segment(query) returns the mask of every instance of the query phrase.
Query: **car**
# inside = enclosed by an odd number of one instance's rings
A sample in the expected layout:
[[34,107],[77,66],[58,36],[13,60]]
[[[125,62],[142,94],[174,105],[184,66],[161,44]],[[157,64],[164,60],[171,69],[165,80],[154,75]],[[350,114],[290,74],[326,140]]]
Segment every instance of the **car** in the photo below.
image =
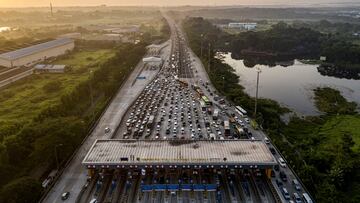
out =
[[107,128],[106,126],[105,131],[106,134],[110,132],[111,130],[108,126]]
[[70,194],[70,192],[64,192],[61,196],[62,201],[63,200],[67,200],[69,198]]
[[300,191],[301,190],[301,186],[298,180],[297,179],[293,179],[292,182],[292,183],[297,191]]
[[283,195],[286,200],[290,200],[290,196],[286,188],[284,187],[282,187],[281,191]]
[[293,192],[293,198],[295,201],[295,203],[302,203],[302,202],[301,198],[299,194],[295,192],[294,194]]
[[279,165],[275,165],[274,168],[275,171],[279,171]]
[[278,160],[279,163],[281,167],[286,168],[286,166],[287,166],[285,161],[281,156]]
[[272,154],[275,155],[276,154],[276,150],[274,148],[270,147],[269,149]]
[[245,120],[244,118],[245,122],[249,124],[250,122],[249,118],[245,118]]
[[287,176],[284,171],[280,171],[279,175],[281,179],[283,182],[287,182]]
[[276,175],[274,171],[275,170],[271,170],[271,177],[276,177]]
[[266,137],[265,136],[264,141],[266,144],[270,144],[270,140]]
[[276,183],[278,187],[281,187],[283,184],[281,180],[277,179],[276,178]]
[[98,202],[97,199],[93,199],[88,203],[97,203]]

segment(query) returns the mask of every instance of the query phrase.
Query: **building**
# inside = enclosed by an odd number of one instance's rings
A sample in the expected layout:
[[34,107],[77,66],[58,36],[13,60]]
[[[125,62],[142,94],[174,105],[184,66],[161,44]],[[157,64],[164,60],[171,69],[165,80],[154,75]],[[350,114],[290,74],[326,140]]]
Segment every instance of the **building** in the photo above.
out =
[[75,47],[74,40],[66,38],[62,38],[51,41],[39,44],[24,48],[9,52],[0,54],[0,66],[9,67],[9,68],[23,66],[30,66],[45,60],[49,58],[58,56],[64,54],[68,51],[72,50]]
[[114,169],[119,168],[202,168],[215,168],[262,169],[271,169],[277,162],[265,144],[260,140],[251,141],[247,140],[217,140],[211,141],[203,140],[199,141],[179,140],[122,140],[111,139],[107,140],[97,140],[93,145],[84,159],[82,163],[85,167],[91,170],[95,169],[110,168]]
[[228,26],[230,28],[241,29],[248,30],[252,30],[256,28],[257,27],[257,23],[240,23],[236,22],[238,23],[229,23]]
[[146,63],[155,63],[155,64],[163,62],[161,61],[163,60],[159,57],[154,57],[153,56],[149,57],[143,58],[143,62]]
[[63,65],[51,65],[43,64],[39,64],[34,67],[34,72],[41,73],[64,73],[65,71],[65,67],[67,66]]

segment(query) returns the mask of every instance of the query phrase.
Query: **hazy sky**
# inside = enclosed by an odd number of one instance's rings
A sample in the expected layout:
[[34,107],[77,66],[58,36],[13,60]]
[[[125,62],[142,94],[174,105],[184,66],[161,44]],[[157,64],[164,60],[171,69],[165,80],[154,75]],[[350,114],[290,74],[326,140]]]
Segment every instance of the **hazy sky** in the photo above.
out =
[[[295,5],[314,4],[318,3],[323,4],[340,3],[345,1],[343,0],[0,0],[0,7],[13,7],[44,6],[48,6],[51,1],[54,6],[74,6],[97,5],[103,4],[110,5],[157,5],[161,6],[180,5],[273,5],[273,4],[277,5],[281,4],[290,5]],[[350,2],[360,2],[360,0],[344,0]]]

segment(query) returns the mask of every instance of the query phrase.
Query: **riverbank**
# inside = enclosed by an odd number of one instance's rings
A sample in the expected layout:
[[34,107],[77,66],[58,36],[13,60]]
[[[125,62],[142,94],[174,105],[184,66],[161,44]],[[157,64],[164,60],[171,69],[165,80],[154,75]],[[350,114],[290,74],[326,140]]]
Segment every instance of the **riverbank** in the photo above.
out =
[[[318,202],[355,202],[360,198],[358,190],[360,183],[358,171],[360,163],[359,158],[360,117],[358,114],[354,115],[332,115],[328,114],[320,116],[311,116],[301,119],[297,117],[293,117],[287,126],[280,119],[280,115],[289,110],[281,107],[277,102],[267,99],[260,99],[257,120],[262,125],[274,144],[279,148],[289,164],[297,173]],[[244,88],[239,84],[239,77],[234,73],[234,69],[217,58],[214,58],[215,50],[210,50],[210,57],[206,56],[201,58],[203,64],[210,64],[207,70],[209,76],[212,83],[219,92],[227,97],[227,99],[237,105],[241,105],[249,111],[249,115],[253,114],[254,106],[254,99],[244,92]],[[201,33],[207,33],[211,36],[217,32],[217,29],[199,19],[194,20],[190,19],[186,19],[183,25],[189,39],[190,45],[193,51],[199,56],[201,56],[200,43],[209,44],[212,39],[206,39],[200,40]],[[316,99],[319,101],[333,101],[325,99],[322,94]]]

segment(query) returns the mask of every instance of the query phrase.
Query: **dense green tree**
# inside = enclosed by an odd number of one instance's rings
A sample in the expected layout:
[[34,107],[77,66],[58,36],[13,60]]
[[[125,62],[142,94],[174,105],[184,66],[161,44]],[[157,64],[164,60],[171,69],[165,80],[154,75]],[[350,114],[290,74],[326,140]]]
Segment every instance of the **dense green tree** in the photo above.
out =
[[3,186],[0,195],[1,202],[12,203],[36,203],[40,197],[42,188],[40,183],[36,180],[32,178],[28,177],[24,177],[15,180]]

